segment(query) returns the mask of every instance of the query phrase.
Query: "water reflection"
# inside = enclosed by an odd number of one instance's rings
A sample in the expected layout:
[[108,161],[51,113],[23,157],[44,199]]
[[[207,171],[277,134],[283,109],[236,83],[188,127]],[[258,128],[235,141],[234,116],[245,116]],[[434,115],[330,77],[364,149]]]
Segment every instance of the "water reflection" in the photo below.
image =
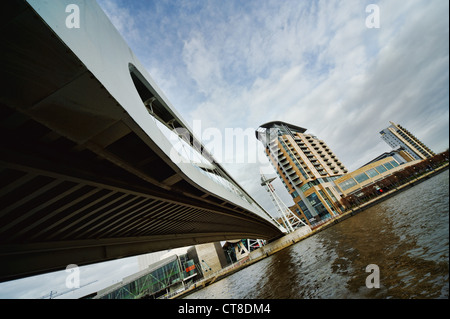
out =
[[[448,187],[448,170],[390,199],[288,248],[208,287],[187,298],[281,298],[287,299],[298,298],[448,298],[449,294],[448,262],[449,232],[448,206],[449,202]],[[367,289],[365,282],[368,275],[365,271],[367,264],[377,264],[380,269],[380,288]]]

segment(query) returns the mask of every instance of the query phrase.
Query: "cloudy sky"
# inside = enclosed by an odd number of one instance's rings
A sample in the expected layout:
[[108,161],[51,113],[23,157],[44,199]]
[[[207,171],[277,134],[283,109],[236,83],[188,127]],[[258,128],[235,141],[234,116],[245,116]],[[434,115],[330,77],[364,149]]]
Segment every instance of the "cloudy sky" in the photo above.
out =
[[[379,132],[390,125],[389,121],[401,124],[437,153],[448,148],[449,120],[449,41],[448,0],[335,1],[265,0],[261,1],[241,0],[159,1],[135,0],[96,0],[100,5],[169,100],[190,126],[200,123],[203,141],[233,177],[268,211],[275,209],[258,182],[260,169],[268,165],[259,142],[254,138],[253,131],[262,124],[277,119],[303,127],[326,142],[351,172],[391,148],[380,138]],[[227,138],[227,130],[236,133],[240,130],[246,137],[244,155],[235,140]],[[369,28],[376,12],[365,8],[373,3],[378,7],[379,28]],[[281,184],[277,182],[276,187],[279,194],[288,204],[293,203]],[[218,141],[206,133],[212,128],[222,133],[222,138]]]
[[[226,130],[254,131],[261,124],[278,119],[302,127],[326,142],[349,170],[354,170],[390,148],[378,135],[392,121],[405,127],[436,152],[444,151],[449,146],[449,7],[448,0],[325,1],[275,0],[183,0],[96,0],[172,104],[190,126],[200,122],[203,131],[213,128],[225,135]],[[260,168],[263,163],[260,146],[255,138],[246,140],[244,162],[237,160],[236,152],[224,152],[208,139],[202,141],[211,147],[217,158],[234,178],[267,210],[273,212],[272,204],[258,182]],[[0,285],[0,297],[35,297],[45,294],[65,280],[67,273],[59,272],[58,284],[43,286],[42,282],[49,282],[46,276],[41,276],[39,289],[25,288],[20,295],[17,291],[22,281]],[[134,258],[113,265],[118,279],[137,270]],[[83,284],[95,279],[95,273],[105,272],[106,263],[86,268]],[[368,4],[376,4],[379,9],[379,28],[368,28],[366,22],[374,22],[376,11],[365,11]],[[289,196],[278,181],[277,192],[290,205]],[[254,154],[258,154],[257,162],[250,163]],[[108,278],[109,285],[115,278]]]

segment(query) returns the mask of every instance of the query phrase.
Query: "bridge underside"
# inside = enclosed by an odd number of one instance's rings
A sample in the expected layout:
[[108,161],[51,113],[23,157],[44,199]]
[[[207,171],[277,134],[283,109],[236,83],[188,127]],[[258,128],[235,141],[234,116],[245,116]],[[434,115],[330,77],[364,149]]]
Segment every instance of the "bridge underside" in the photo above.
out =
[[248,210],[201,188],[191,181],[171,162],[77,57],[55,34],[25,1],[2,3],[0,68],[3,83],[0,89],[0,240],[0,281],[10,280],[65,268],[69,264],[83,265],[171,248],[227,239],[246,238],[272,239],[281,235],[280,231],[272,224]]

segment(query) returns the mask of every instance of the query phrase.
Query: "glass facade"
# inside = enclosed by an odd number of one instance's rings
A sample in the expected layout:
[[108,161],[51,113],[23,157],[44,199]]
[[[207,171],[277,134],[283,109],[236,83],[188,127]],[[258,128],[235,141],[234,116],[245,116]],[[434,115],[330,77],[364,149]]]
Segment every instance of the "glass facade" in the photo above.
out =
[[380,174],[385,172],[388,170],[382,165],[380,165],[376,167],[376,169]]
[[[378,180],[383,177],[378,175],[384,175],[384,177],[389,175],[389,171],[399,166],[399,164],[396,160],[392,160],[379,165],[374,168],[369,169],[345,181],[338,183],[338,185],[342,190],[344,192],[347,190],[372,178],[371,183]],[[361,189],[365,185],[359,185]],[[383,174],[387,172],[387,174]]]
[[331,198],[332,198],[333,202],[335,202],[336,204],[337,200],[336,197],[334,195],[331,190],[327,187],[326,189]]
[[185,276],[186,278],[197,274],[196,272],[196,268],[195,264],[193,260],[189,260],[184,263],[185,272]]
[[135,279],[101,296],[100,299],[135,299],[153,295],[156,297],[165,294],[168,288],[177,284],[181,285],[184,279],[194,275],[197,273],[197,269],[193,260],[188,260],[186,254],[179,257],[175,256],[171,260],[155,269],[143,274]]
[[344,191],[358,184],[356,182],[353,178],[351,178],[347,180],[340,183],[339,184],[339,185],[343,191]]
[[307,190],[313,186],[312,183],[309,182],[304,185],[300,187],[300,189],[303,193],[307,191]]
[[369,179],[369,177],[364,173],[360,173],[362,174],[359,174],[354,177],[357,182],[360,183],[361,183]]
[[373,168],[374,169],[370,169],[367,171],[366,172],[367,175],[372,178],[380,174]]
[[298,204],[303,213],[309,221],[312,217],[313,217],[310,212],[306,206],[303,202],[304,201],[299,201]]
[[328,211],[318,197],[316,193],[313,193],[307,197],[307,199],[311,204],[313,207],[317,212],[319,217],[322,219],[326,218],[331,217],[331,216]]
[[322,197],[325,201],[334,214],[338,214],[337,213],[334,207],[331,203],[328,198],[322,190],[319,190],[319,192]]

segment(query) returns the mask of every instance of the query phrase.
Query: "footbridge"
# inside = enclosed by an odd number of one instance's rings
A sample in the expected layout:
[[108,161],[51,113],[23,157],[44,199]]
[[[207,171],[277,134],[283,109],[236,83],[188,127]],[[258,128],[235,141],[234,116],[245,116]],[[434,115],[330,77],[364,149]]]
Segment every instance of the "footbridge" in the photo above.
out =
[[[278,225],[225,170],[202,145],[157,86],[95,1],[72,0],[68,1],[8,0],[1,4],[0,95],[0,269],[0,282],[62,269],[71,264],[83,265],[177,247],[222,240],[244,238],[275,239],[283,234]],[[183,149],[188,148],[196,156],[183,156],[182,149],[176,149],[168,134],[174,131]],[[72,23],[79,12],[79,26]]]

